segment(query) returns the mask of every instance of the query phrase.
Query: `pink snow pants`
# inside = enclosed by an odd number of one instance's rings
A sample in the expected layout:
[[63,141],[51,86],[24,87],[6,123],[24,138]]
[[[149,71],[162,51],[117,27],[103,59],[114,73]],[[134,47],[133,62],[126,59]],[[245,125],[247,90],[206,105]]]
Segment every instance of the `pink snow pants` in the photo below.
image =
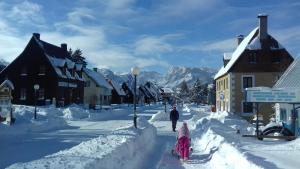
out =
[[185,137],[181,137],[177,142],[176,147],[177,154],[178,153],[182,159],[187,160],[189,159],[189,149],[190,143],[189,138],[188,138],[184,136]]

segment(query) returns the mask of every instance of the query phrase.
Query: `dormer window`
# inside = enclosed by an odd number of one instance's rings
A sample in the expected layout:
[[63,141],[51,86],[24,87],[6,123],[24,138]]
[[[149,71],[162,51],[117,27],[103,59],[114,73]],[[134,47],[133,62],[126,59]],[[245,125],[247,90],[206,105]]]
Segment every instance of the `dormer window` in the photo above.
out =
[[39,69],[39,74],[37,75],[45,75],[46,73],[46,69],[45,65],[41,65]]
[[20,75],[23,76],[27,76],[27,68],[26,67],[22,67],[21,70],[21,71]]
[[249,56],[248,60],[249,58],[249,63],[253,63],[251,64],[257,63],[257,57],[256,53],[250,53]]

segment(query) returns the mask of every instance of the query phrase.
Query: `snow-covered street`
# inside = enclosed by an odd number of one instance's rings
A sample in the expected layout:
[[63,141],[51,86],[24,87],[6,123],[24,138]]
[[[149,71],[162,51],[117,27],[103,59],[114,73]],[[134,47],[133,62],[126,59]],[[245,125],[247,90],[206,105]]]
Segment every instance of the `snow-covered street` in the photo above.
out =
[[[138,106],[139,118],[137,130],[132,127],[132,107],[125,106],[107,111],[99,112],[91,112],[76,106],[64,109],[44,108],[39,108],[39,121],[28,120],[29,124],[20,123],[23,116],[23,122],[30,119],[30,107],[18,107],[19,115],[20,122],[11,127],[1,125],[0,152],[1,159],[0,168],[119,168],[168,169],[196,168],[296,168],[299,162],[294,158],[300,155],[299,139],[290,142],[279,140],[269,140],[259,141],[254,138],[245,138],[240,135],[252,133],[255,127],[238,117],[225,112],[211,113],[208,106],[186,105],[179,107],[180,117],[177,128],[181,127],[183,121],[187,122],[191,131],[193,152],[189,160],[183,163],[170,153],[176,142],[176,133],[171,130],[171,123],[169,119],[169,113],[164,113],[163,105]],[[241,134],[236,133],[237,128],[241,129]],[[80,114],[74,115],[79,110]]]

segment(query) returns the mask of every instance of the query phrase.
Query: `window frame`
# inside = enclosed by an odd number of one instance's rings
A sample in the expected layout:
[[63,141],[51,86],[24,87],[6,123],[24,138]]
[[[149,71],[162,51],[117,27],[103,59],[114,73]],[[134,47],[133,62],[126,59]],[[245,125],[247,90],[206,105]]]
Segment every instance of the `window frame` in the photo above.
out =
[[26,100],[27,98],[27,93],[26,88],[20,88],[20,100]]

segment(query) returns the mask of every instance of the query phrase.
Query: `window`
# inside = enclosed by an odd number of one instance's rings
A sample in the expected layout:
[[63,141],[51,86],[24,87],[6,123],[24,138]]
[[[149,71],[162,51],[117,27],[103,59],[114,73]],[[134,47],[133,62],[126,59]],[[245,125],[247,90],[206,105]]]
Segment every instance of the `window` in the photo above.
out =
[[42,88],[38,90],[38,99],[40,100],[44,100],[45,96],[45,90]]
[[88,79],[85,83],[85,87],[90,87],[90,81]]
[[246,113],[252,113],[253,111],[253,104],[248,102],[243,102],[243,112]]
[[43,65],[41,65],[39,69],[39,74],[37,75],[45,75],[46,73],[46,67]]
[[243,76],[245,77],[241,77],[243,78],[242,81],[243,85],[243,89],[251,87],[253,87],[253,77],[251,76]]
[[21,71],[20,75],[23,76],[27,76],[27,68],[26,67],[22,67],[21,70]]
[[286,122],[287,122],[287,114],[286,109],[282,108],[280,110],[280,120]]
[[256,53],[250,53],[248,59],[249,63],[257,63],[257,58]]
[[276,55],[272,56],[272,63],[280,63],[280,56]]
[[26,100],[26,88],[21,88],[20,91],[20,100]]

